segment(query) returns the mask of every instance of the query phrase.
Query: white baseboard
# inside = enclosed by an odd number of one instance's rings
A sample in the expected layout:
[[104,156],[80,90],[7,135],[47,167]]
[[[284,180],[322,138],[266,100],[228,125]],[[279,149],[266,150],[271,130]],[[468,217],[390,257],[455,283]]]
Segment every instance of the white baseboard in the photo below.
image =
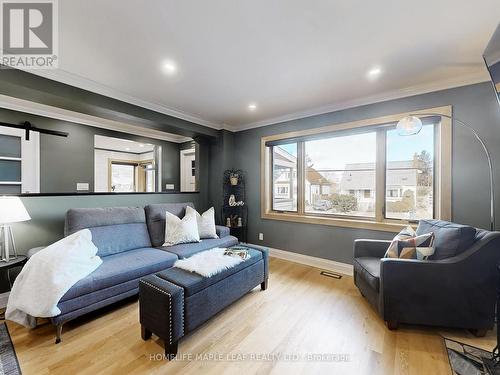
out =
[[345,275],[352,276],[353,274],[353,266],[349,264],[338,262],[331,260],[306,255],[278,249],[267,247],[269,248],[270,256],[281,259],[314,267],[329,271],[340,273]]
[[9,296],[10,292],[0,293],[0,309],[3,309],[7,307],[7,303]]

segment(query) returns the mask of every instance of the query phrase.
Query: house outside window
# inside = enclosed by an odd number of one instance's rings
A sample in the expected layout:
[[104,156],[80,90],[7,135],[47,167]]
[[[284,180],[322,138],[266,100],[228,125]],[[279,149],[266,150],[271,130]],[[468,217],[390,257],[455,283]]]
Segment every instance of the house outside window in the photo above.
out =
[[[398,135],[395,128],[398,119],[406,114],[400,114],[364,121],[262,138],[263,203],[262,214],[264,218],[335,225],[374,228],[393,231],[406,224],[417,220],[434,218],[449,219],[450,215],[451,123],[448,119],[438,116],[424,118],[424,127],[418,135],[406,137]],[[451,111],[451,106],[421,111],[446,114]],[[268,191],[274,191],[272,208],[269,202]],[[271,167],[274,172],[272,182],[267,177]]]

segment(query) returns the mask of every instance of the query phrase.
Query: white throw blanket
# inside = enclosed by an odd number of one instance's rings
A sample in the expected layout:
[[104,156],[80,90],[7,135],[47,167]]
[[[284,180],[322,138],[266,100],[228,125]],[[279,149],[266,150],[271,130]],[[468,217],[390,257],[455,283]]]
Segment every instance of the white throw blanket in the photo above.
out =
[[226,269],[232,268],[243,261],[242,257],[236,256],[224,255],[226,248],[215,248],[210,250],[198,253],[188,258],[179,260],[174,265],[174,267],[180,268],[188,271],[197,273],[205,277],[209,277],[218,273]]
[[96,254],[98,249],[92,242],[92,234],[87,228],[65,238],[49,246],[35,254],[30,258],[16,279],[9,296],[5,318],[30,328],[36,326],[35,317],[50,317],[59,315],[60,311],[57,305],[63,296],[72,286],[92,272],[102,264],[102,260]]

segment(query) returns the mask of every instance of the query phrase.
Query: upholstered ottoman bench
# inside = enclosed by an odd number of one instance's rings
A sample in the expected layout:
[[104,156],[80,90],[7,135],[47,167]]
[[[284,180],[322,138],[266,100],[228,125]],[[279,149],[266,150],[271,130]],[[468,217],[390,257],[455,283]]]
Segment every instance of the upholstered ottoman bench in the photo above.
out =
[[260,284],[263,291],[267,288],[268,278],[268,248],[245,245],[238,246],[247,248],[250,257],[235,266],[210,277],[204,277],[196,273],[173,267],[141,279],[139,285],[139,297],[141,332],[142,338],[147,341],[153,333],[165,341],[165,353],[168,359],[174,358],[177,353],[179,339],[199,326],[220,311]]

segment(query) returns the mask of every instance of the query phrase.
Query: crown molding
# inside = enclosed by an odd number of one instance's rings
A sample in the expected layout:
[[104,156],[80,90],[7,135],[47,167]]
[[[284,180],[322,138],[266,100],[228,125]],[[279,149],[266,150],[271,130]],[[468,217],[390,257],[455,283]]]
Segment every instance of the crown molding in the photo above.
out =
[[128,123],[111,120],[47,105],[18,98],[0,94],[0,108],[22,112],[74,123],[125,133],[161,140],[177,143],[184,143],[192,140],[191,138],[169,133],[154,129],[146,128],[141,126]]
[[194,115],[174,109],[168,107],[160,104],[138,98],[107,86],[87,78],[69,72],[62,69],[45,70],[21,69],[25,72],[66,84],[72,86],[115,99],[144,108],[160,113],[208,127],[218,130],[224,129],[222,125],[206,120]]
[[266,119],[261,121],[238,125],[232,125],[230,130],[234,132],[244,131],[251,129],[304,118],[357,107],[372,104],[438,91],[484,82],[490,80],[485,70],[478,71],[466,76],[457,77],[428,84],[418,85],[413,86],[355,99],[343,101],[309,110],[301,111]]
[[91,80],[63,70],[24,70],[29,73],[60,82],[135,105],[181,119],[218,130],[225,130],[233,132],[237,132],[318,115],[376,103],[408,97],[453,88],[484,82],[490,80],[485,69],[479,69],[475,72],[468,75],[389,91],[365,97],[342,101],[308,110],[300,111],[269,118],[255,122],[239,124],[218,124],[187,113],[172,109],[166,106],[134,97]]

